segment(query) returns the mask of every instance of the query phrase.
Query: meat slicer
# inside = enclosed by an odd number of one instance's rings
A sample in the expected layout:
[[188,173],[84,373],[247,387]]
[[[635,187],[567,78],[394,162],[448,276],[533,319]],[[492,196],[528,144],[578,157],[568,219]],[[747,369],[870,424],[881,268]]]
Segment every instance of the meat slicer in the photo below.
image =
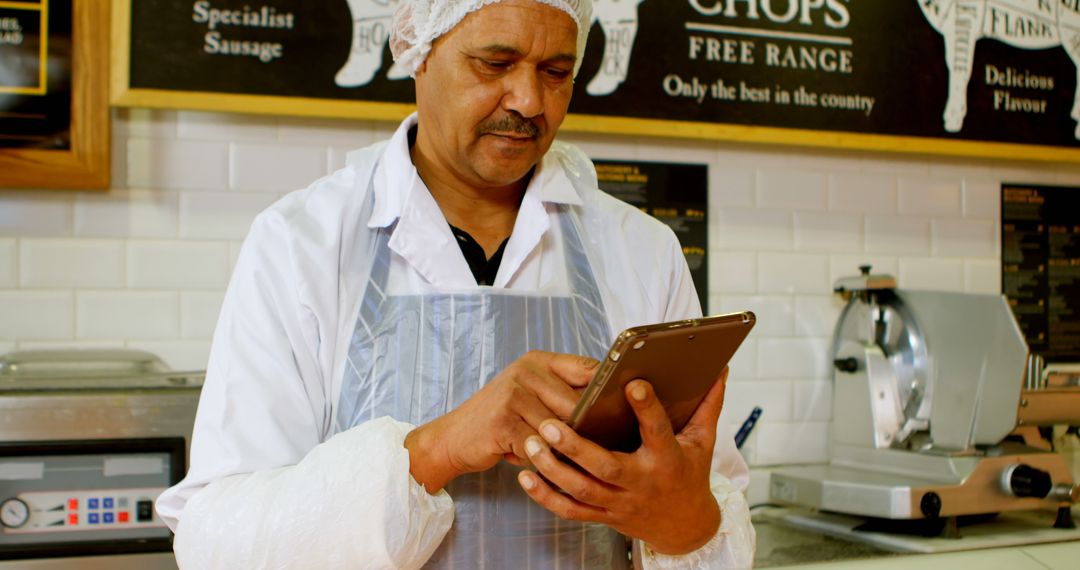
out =
[[957,536],[957,518],[1021,510],[1057,511],[1055,527],[1074,528],[1069,506],[1077,502],[1080,489],[1066,460],[1029,436],[1026,441],[1014,435],[1015,428],[1062,423],[1080,425],[1080,389],[1064,387],[1044,388],[1026,378],[1029,362],[1027,345],[1004,296],[941,292],[900,290],[890,275],[871,275],[869,266],[862,266],[862,275],[838,280],[834,290],[848,300],[837,322],[832,345],[834,373],[833,420],[828,464],[782,469],[771,474],[770,495],[774,502],[851,515],[891,524],[883,528],[933,535]]

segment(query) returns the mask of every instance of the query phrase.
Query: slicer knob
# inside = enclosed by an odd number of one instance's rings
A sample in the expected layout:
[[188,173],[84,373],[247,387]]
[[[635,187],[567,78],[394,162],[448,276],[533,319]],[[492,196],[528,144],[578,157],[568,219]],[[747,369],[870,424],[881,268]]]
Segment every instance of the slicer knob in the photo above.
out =
[[1048,496],[1053,488],[1053,483],[1050,474],[1045,471],[1023,464],[1016,464],[1007,468],[1002,475],[1002,484],[1006,493],[1019,498],[1031,497],[1040,499]]
[[848,373],[854,373],[859,369],[857,359],[853,357],[843,358],[835,359],[833,364],[838,371]]

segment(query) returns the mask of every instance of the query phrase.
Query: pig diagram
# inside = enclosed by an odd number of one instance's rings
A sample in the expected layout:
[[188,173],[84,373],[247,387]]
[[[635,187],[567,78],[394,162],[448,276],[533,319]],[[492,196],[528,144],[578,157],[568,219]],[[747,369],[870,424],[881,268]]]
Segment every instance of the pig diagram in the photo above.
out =
[[[348,59],[335,76],[335,83],[342,88],[361,87],[371,82],[382,67],[384,49],[388,41],[393,17],[398,5],[398,0],[347,0],[353,21],[352,40]],[[611,94],[625,81],[629,68],[632,48],[636,39],[638,27],[638,6],[646,0],[595,0],[592,24],[598,22],[604,35],[604,52],[599,70],[587,85],[586,90],[590,95],[599,96]],[[392,80],[409,78],[409,72],[394,63],[385,76]]]
[[[946,65],[949,72],[948,96],[943,116],[945,131],[958,132],[962,127],[967,111],[967,94],[977,41],[981,38],[992,38],[1021,49],[1043,49],[1062,46],[1076,65],[1080,87],[1080,0],[916,0],[930,24],[944,37]],[[1070,116],[1078,123],[1074,134],[1080,140],[1080,88],[1078,86]],[[1007,86],[1030,87],[1035,83],[1028,78],[1014,80],[1010,77],[1005,80]]]

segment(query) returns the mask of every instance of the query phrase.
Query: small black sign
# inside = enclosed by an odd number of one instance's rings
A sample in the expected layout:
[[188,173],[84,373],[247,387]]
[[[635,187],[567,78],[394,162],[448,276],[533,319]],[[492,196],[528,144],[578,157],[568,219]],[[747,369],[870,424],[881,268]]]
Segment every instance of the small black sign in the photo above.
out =
[[1043,356],[1049,362],[1074,362],[1080,360],[1080,188],[1003,184],[1002,190],[1002,291],[1007,297],[1032,352]]
[[636,207],[668,225],[677,236],[688,264],[703,311],[708,307],[707,220],[708,167],[704,165],[643,162],[609,161],[595,161],[600,188],[609,194]]

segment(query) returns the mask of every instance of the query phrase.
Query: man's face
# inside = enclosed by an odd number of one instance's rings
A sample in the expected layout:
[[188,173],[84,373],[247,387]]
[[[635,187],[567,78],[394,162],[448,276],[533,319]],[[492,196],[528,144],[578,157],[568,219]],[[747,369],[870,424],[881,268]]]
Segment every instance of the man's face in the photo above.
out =
[[420,122],[419,138],[432,143],[421,148],[425,158],[452,172],[455,177],[475,188],[502,187],[518,182],[545,154],[565,116],[572,93],[577,30],[574,21],[564,12],[533,0],[504,0],[469,14],[453,29],[435,42],[428,57],[416,74],[417,100]]

